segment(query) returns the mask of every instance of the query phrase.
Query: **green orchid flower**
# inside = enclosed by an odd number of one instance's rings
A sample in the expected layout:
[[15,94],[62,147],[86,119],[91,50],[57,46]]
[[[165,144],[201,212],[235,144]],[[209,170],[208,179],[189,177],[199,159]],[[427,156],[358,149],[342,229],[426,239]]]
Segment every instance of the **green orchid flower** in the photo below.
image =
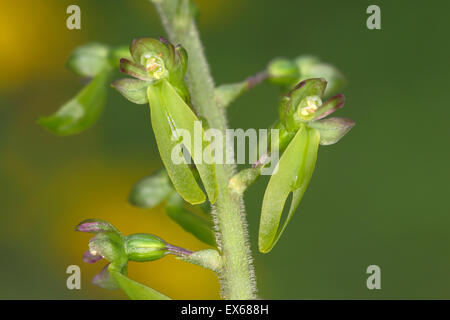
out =
[[[176,191],[181,195],[183,199],[192,204],[199,204],[205,202],[206,197],[202,189],[196,180],[195,173],[184,159],[184,150],[189,153],[210,202],[214,204],[218,192],[214,164],[203,160],[207,144],[202,127],[196,130],[195,126],[201,122],[189,106],[189,94],[183,78],[187,68],[187,52],[180,46],[175,46],[163,39],[142,38],[133,41],[130,50],[133,61],[122,59],[120,63],[121,71],[135,78],[118,80],[112,84],[123,96],[132,102],[139,104],[150,103],[152,126],[163,163]],[[198,137],[200,141],[200,155],[193,150]],[[192,139],[184,140],[180,132],[187,132]],[[184,160],[176,164],[173,159],[174,151],[178,157]]]
[[[289,94],[283,97],[279,106],[280,121],[273,126],[280,131],[279,140],[274,143],[279,152],[283,152],[270,179],[264,195],[261,214],[259,234],[259,250],[264,253],[270,252],[280,238],[300,203],[314,171],[319,145],[328,145],[338,142],[354,125],[353,120],[341,118],[324,118],[338,109],[343,107],[345,100],[344,95],[337,95],[322,103],[327,83],[324,78],[315,78],[300,82]],[[279,226],[284,207],[291,192],[293,196],[286,219],[281,227]],[[259,167],[267,164],[266,156],[257,163]]]

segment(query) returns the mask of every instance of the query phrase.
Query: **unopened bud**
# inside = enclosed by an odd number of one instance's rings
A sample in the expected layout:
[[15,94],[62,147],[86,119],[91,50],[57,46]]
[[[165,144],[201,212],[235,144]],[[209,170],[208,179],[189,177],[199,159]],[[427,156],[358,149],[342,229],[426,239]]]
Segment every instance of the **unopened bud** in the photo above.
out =
[[157,260],[165,256],[169,252],[167,248],[167,244],[161,239],[153,235],[140,233],[142,234],[133,234],[125,237],[125,249],[129,260],[132,261],[143,262]]
[[299,72],[296,64],[289,60],[284,58],[278,58],[273,61],[269,64],[268,69],[269,80],[273,83],[279,85],[290,85],[296,81],[300,77]]

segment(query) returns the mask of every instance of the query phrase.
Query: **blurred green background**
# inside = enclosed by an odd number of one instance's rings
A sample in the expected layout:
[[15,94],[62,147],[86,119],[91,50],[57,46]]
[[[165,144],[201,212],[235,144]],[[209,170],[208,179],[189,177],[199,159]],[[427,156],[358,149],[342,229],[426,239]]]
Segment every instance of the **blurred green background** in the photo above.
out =
[[[321,148],[314,176],[300,208],[277,247],[268,255],[259,254],[256,247],[260,208],[266,180],[260,181],[249,190],[246,199],[252,247],[255,257],[256,273],[261,297],[273,299],[383,299],[450,298],[449,179],[449,83],[448,2],[398,1],[203,0],[197,2],[201,12],[199,24],[206,51],[217,83],[233,82],[259,71],[275,56],[295,57],[300,54],[314,54],[344,70],[350,84],[343,91],[347,98],[346,106],[338,115],[354,119],[357,125],[339,144]],[[129,190],[136,181],[161,166],[149,120],[149,108],[133,105],[111,90],[105,112],[96,126],[77,136],[63,138],[54,136],[36,124],[37,117],[52,113],[81,87],[80,80],[66,69],[64,64],[72,49],[86,42],[98,41],[114,45],[126,44],[136,37],[165,35],[151,3],[144,0],[53,0],[39,1],[4,1],[0,15],[2,75],[0,79],[0,258],[0,299],[83,299],[126,298],[121,292],[109,291],[95,287],[89,282],[102,266],[84,264],[80,258],[87,247],[88,235],[73,232],[74,226],[83,219],[94,217],[109,220],[125,233],[145,232],[157,234],[172,243],[198,250],[204,246],[167,218],[161,210],[146,211],[134,208],[126,202]],[[212,273],[168,257],[156,262],[130,265],[130,276],[174,298],[218,299],[218,283]],[[238,100],[227,112],[232,128],[265,128],[276,118],[277,89],[265,83]],[[65,28],[66,7],[77,3],[82,9],[82,31],[70,31]],[[66,266],[77,264],[82,268],[82,290],[69,291],[66,287]],[[379,4],[382,15],[382,30],[367,30],[365,9],[371,4]],[[382,290],[369,291],[366,286],[366,268],[373,264],[381,266]]]

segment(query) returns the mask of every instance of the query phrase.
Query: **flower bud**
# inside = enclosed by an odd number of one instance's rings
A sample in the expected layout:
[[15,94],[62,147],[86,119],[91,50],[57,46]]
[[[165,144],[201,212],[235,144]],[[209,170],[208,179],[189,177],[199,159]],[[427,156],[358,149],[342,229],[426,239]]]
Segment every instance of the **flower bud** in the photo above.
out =
[[138,207],[145,208],[152,208],[162,203],[169,195],[173,190],[173,189],[166,171],[162,169],[155,173],[142,179],[135,184],[130,194],[129,198],[129,202],[134,205]]
[[344,87],[347,81],[341,71],[334,66],[330,64],[322,62],[316,57],[312,56],[301,56],[295,59],[295,61],[300,73],[300,80],[311,78],[325,78],[328,83],[325,93],[326,96],[330,96],[338,91],[343,87]]
[[297,66],[299,70],[301,76],[304,76],[310,74],[311,72],[310,73],[311,68],[318,64],[320,61],[320,59],[314,56],[308,55],[303,55],[301,56],[300,56],[295,59],[295,63]]
[[269,80],[273,83],[279,85],[284,85],[288,86],[295,82],[300,76],[296,64],[289,60],[284,58],[279,58],[274,60],[269,64],[268,69]]
[[129,260],[133,261],[142,262],[157,260],[165,256],[169,252],[167,248],[167,244],[162,240],[154,235],[146,234],[133,234],[125,237],[125,249]]
[[98,43],[91,43],[79,47],[73,51],[67,62],[67,66],[70,70],[79,75],[85,77],[91,78],[95,76],[101,72],[109,63],[108,58],[110,51],[109,47],[105,45]]

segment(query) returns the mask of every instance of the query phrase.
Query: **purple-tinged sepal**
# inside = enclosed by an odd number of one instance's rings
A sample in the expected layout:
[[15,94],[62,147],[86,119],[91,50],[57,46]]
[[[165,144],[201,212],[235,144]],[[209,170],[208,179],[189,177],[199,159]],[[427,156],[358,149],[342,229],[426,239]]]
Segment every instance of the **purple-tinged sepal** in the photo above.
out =
[[97,233],[106,232],[115,232],[120,234],[120,232],[111,224],[105,221],[98,219],[88,219],[83,221],[76,226],[75,231],[85,232],[97,234]]
[[119,289],[119,287],[117,283],[109,271],[110,264],[108,263],[92,280],[93,284],[102,288],[110,290],[114,290]]
[[133,77],[137,79],[146,81],[151,82],[155,79],[149,75],[146,70],[145,67],[139,64],[129,60],[123,58],[121,59],[120,60],[120,71],[123,73]]
[[320,145],[329,145],[337,143],[346,133],[350,131],[355,124],[353,120],[345,118],[332,117],[334,118],[329,118],[312,122],[307,125],[319,131],[320,135]]
[[90,264],[93,264],[102,259],[102,256],[100,254],[96,254],[96,255],[93,254],[88,250],[84,252],[83,258],[83,262]]
[[313,120],[317,120],[322,119],[331,114],[337,110],[343,107],[345,103],[345,97],[343,94],[339,94],[334,96],[329,99],[324,103],[315,111]]

